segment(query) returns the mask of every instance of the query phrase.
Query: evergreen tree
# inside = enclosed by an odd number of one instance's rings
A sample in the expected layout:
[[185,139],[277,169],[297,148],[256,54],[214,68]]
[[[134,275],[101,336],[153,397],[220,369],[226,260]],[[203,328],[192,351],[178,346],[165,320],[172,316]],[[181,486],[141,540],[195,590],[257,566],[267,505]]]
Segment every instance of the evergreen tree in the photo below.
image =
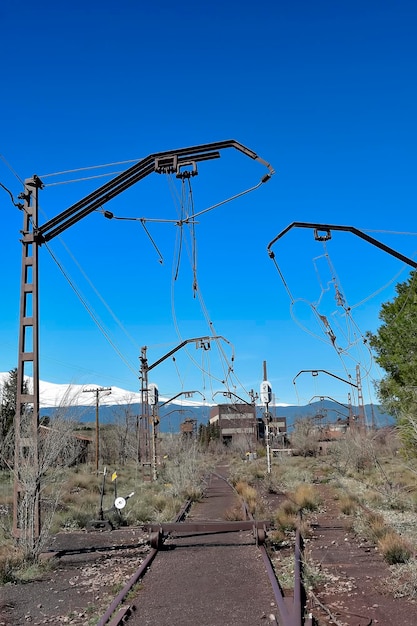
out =
[[417,271],[412,271],[407,282],[399,283],[396,287],[397,295],[394,299],[383,304],[379,316],[382,324],[376,333],[367,333],[367,337],[371,346],[375,353],[377,362],[386,373],[384,377],[376,386],[379,399],[386,410],[395,415],[399,423],[403,423],[407,415],[416,415],[417,407],[417,318],[416,314],[417,298]]
[[[17,367],[9,371],[9,377],[5,381],[0,391],[1,402],[0,407],[0,467],[4,468],[7,464],[6,461],[10,462],[13,456],[14,444],[14,434],[13,430],[14,424],[14,419],[16,411],[17,393]],[[27,393],[27,386],[25,382],[23,392]]]
[[1,390],[0,424],[0,436],[4,439],[13,425],[13,422],[16,410],[17,384],[17,367],[9,372],[9,377],[5,381]]

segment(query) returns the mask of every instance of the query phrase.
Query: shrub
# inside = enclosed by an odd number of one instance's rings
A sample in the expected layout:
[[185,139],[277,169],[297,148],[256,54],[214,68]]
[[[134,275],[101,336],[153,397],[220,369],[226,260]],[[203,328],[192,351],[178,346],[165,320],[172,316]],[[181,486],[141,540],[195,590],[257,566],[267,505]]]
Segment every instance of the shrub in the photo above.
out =
[[285,514],[295,516],[299,511],[299,507],[296,502],[292,499],[287,499],[280,505],[279,510],[285,513]]
[[412,554],[412,550],[410,545],[403,537],[392,531],[390,531],[379,540],[378,545],[380,551],[386,561],[391,565],[405,563],[409,560]]
[[14,571],[19,567],[20,567],[23,562],[23,555],[11,546],[3,546],[0,550],[0,585],[3,585],[9,582],[13,582],[15,579]]
[[382,515],[374,513],[367,517],[367,521],[369,529],[370,539],[376,543],[387,535],[390,531],[389,527],[386,524]]
[[387,587],[391,590],[395,598],[399,598],[406,597],[411,600],[417,600],[417,563],[415,559],[411,559],[407,562],[390,567],[390,576],[384,582]]
[[352,515],[357,509],[358,504],[356,499],[350,496],[343,496],[339,501],[339,507],[342,513],[346,515]]
[[300,510],[305,510],[312,511],[317,510],[320,500],[317,493],[312,485],[304,484],[300,484],[297,488],[293,496],[294,501],[298,506]]
[[258,495],[256,489],[245,482],[239,481],[235,486],[236,491],[241,497],[244,501],[247,506],[248,511],[252,514],[255,514],[257,507],[257,503]]
[[282,529],[277,529],[272,531],[268,532],[268,542],[272,549],[278,549],[286,539],[286,536]]
[[286,531],[295,530],[297,523],[297,517],[295,513],[287,511],[281,508],[274,513],[273,518],[276,527],[282,531]]
[[245,519],[245,516],[242,505],[236,504],[235,506],[230,508],[225,512],[225,516],[224,516],[227,521],[240,521]]

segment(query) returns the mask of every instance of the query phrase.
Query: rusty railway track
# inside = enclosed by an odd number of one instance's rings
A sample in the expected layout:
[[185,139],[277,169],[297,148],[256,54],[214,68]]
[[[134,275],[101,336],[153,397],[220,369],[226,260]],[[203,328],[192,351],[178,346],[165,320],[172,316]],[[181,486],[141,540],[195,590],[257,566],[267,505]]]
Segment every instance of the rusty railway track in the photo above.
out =
[[[302,558],[303,546],[300,531],[296,532],[294,555],[294,585],[292,594],[284,594],[268,554],[267,545],[267,533],[271,526],[270,520],[256,520],[250,515],[248,507],[242,502],[243,520],[227,520],[232,503],[236,504],[239,498],[223,473],[213,472],[202,503],[195,505],[187,501],[178,515],[171,523],[149,524],[143,528],[149,533],[150,552],[141,565],[114,599],[96,626],[117,626],[124,624],[139,626],[156,623],[178,624],[172,614],[167,622],[161,622],[161,615],[152,615],[152,603],[157,604],[156,611],[161,603],[173,612],[174,605],[185,604],[180,624],[241,624],[270,623],[282,626],[313,626],[313,617],[304,615],[305,595],[303,583]],[[166,565],[161,567],[164,574],[171,568],[174,551],[181,551],[181,563],[191,559],[191,565],[199,564],[207,550],[212,549],[214,545],[217,552],[215,568],[224,570],[236,568],[242,579],[236,580],[233,589],[218,589],[212,601],[215,606],[217,601],[228,607],[228,597],[237,594],[237,608],[233,609],[234,617],[214,610],[212,616],[192,617],[193,596],[188,602],[184,592],[188,574],[184,576],[184,588],[174,577],[171,581],[173,589],[165,588],[152,594],[152,588],[157,588],[158,583],[152,582],[148,596],[138,590],[134,602],[129,600],[137,583],[143,579],[145,588],[151,565],[159,554],[166,558]],[[248,550],[249,571],[253,570],[255,579],[242,583],[246,562],[236,564],[231,555],[236,554],[236,547],[253,546]],[[191,586],[195,586],[195,603],[208,594],[208,588],[217,585],[217,580],[203,581],[197,573],[194,580],[191,573]],[[261,606],[263,600],[263,614],[259,609],[259,622],[246,621],[249,617],[246,613],[257,603]],[[254,592],[252,596],[245,595],[245,587]],[[262,573],[259,567],[259,553],[263,564]],[[145,610],[143,604],[151,602],[151,607]],[[167,596],[166,602],[158,594]],[[198,556],[192,555],[198,549]],[[206,575],[211,576],[208,568]]]

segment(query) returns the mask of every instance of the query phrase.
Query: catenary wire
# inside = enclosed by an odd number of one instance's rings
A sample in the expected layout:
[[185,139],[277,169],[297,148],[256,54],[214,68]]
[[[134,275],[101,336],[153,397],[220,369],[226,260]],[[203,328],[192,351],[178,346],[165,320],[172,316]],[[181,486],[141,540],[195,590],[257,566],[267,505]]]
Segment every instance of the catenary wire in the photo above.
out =
[[[140,347],[132,336],[113,311],[102,295],[100,293],[84,270],[81,265],[76,258],[72,253],[64,241],[59,237],[61,243],[71,258],[78,268],[82,275],[90,286],[94,292],[111,316],[118,326],[126,336],[138,352],[140,351]],[[55,261],[56,257],[53,257]]]
[[40,175],[40,179],[62,175],[70,173],[74,173],[82,171],[86,171],[96,169],[111,167],[118,165],[122,165],[131,163],[138,162],[143,159],[131,159],[104,164],[88,166],[51,173]]
[[[135,341],[104,299],[96,288],[83,269],[77,260],[63,240],[60,236],[58,238],[61,243],[80,271],[88,283],[102,303],[108,311],[116,323],[122,331],[135,347],[139,352],[139,347]],[[80,291],[74,288],[75,284],[73,280],[69,280],[69,274],[64,270],[63,265],[55,254],[52,254],[51,250],[47,245],[48,251],[56,264],[76,294]],[[45,213],[39,205],[38,209],[45,217]],[[92,319],[98,318],[97,314],[93,314]],[[107,338],[109,335],[107,331],[103,335]],[[120,356],[120,351],[117,347],[116,351]],[[114,342],[110,341],[113,348],[115,346]],[[87,307],[92,311],[92,306]],[[81,301],[85,307],[83,300],[81,300]],[[38,225],[34,225],[35,229]],[[101,331],[100,325],[99,327]]]
[[12,167],[8,161],[6,159],[3,154],[0,154],[0,157],[5,164],[11,172],[23,186],[24,185],[24,181],[23,180]]
[[66,180],[52,183],[48,183],[44,184],[44,187],[50,187],[70,184],[82,182],[101,178],[118,175],[124,170],[119,170],[101,174],[75,179]]
[[[62,264],[58,261],[57,257],[53,253],[49,246],[46,246],[50,255],[78,297],[104,336],[125,364],[127,364],[129,368],[137,374],[136,369],[132,369],[132,365],[127,362],[127,361],[110,337],[107,331],[106,331],[96,315],[91,308],[82,297],[79,291],[66,273]],[[71,255],[73,259],[77,264],[79,268],[83,273],[85,277],[93,288],[98,296],[111,314],[113,318],[119,325],[123,330],[123,328],[120,322],[94,287],[74,257]],[[16,172],[11,168],[10,164],[8,164],[3,155],[0,155],[4,161],[20,182],[23,182]],[[38,210],[44,215],[46,214],[39,205]],[[33,217],[30,218],[35,229],[37,228],[37,224],[34,224]],[[69,250],[67,249],[68,253],[71,254]]]
[[[176,314],[175,299],[175,284],[177,280],[179,272],[180,257],[180,250],[182,250],[183,240],[183,223],[187,221],[187,216],[184,220],[184,215],[188,216],[190,214],[186,212],[186,202],[190,202],[190,198],[189,194],[184,194],[184,184],[183,187],[180,202],[181,206],[177,209],[181,220],[180,227],[181,234],[177,236],[177,252],[174,253],[174,258],[178,259],[173,264],[173,269],[171,283],[171,313],[173,321],[179,340],[183,341],[183,337],[179,327],[178,319]],[[214,376],[212,372],[203,368],[185,347],[185,351],[190,359],[196,367],[210,378],[210,381],[214,379],[224,384],[224,379]],[[191,267],[193,267],[192,254],[190,259],[190,251],[188,250],[189,257],[191,262]],[[216,345],[219,346],[220,340],[216,339]],[[212,333],[212,328],[210,327],[210,333]]]
[[130,364],[113,341],[96,314],[94,312],[71,279],[49,246],[45,244],[46,248],[57,266],[76,295],[90,316],[108,342],[128,368],[137,376],[137,368],[134,368],[131,363]]

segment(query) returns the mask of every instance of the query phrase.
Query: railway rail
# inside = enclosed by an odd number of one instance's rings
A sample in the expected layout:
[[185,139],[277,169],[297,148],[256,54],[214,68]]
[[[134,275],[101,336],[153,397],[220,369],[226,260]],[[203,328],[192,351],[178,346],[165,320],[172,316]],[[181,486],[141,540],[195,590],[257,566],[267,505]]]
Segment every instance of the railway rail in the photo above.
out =
[[[151,552],[116,597],[98,622],[98,626],[118,626],[123,623],[132,626],[187,624],[201,624],[237,626],[271,623],[281,626],[313,626],[313,617],[305,615],[305,595],[303,583],[302,556],[303,547],[300,532],[296,533],[294,556],[294,584],[292,593],[284,592],[276,576],[266,545],[267,533],[271,526],[270,520],[256,520],[250,514],[247,505],[240,500],[223,472],[212,472],[203,501],[192,505],[188,501],[175,520],[169,523],[149,524],[143,528],[148,532]],[[228,519],[240,505],[244,519]],[[134,601],[127,600],[140,580],[142,589],[135,591]]]
[[[276,483],[271,484],[272,489],[262,492],[264,519],[251,519],[248,509],[242,514],[242,501],[225,481],[228,471],[219,469],[218,475],[212,474],[205,498],[197,503],[186,502],[177,519],[169,523],[115,529],[111,532],[65,532],[52,535],[45,558],[58,558],[57,563],[39,579],[26,583],[23,592],[20,584],[3,587],[0,602],[0,623],[11,626],[29,621],[36,625],[65,623],[113,626],[124,623],[129,626],[184,625],[232,626],[277,624],[284,626],[336,624],[340,626],[400,625],[409,626],[417,624],[417,605],[409,599],[390,595],[390,569],[373,543],[353,531],[354,515],[341,515],[340,492],[321,472],[306,483],[315,491],[321,503],[319,509],[308,513],[302,525],[308,532],[304,550],[300,534],[286,534],[284,542],[279,539],[280,521],[272,529],[269,522],[297,493],[277,492]],[[309,578],[308,604],[304,603],[303,574]],[[125,586],[114,598],[111,588],[121,584]],[[349,487],[344,485],[343,496],[349,495]]]

